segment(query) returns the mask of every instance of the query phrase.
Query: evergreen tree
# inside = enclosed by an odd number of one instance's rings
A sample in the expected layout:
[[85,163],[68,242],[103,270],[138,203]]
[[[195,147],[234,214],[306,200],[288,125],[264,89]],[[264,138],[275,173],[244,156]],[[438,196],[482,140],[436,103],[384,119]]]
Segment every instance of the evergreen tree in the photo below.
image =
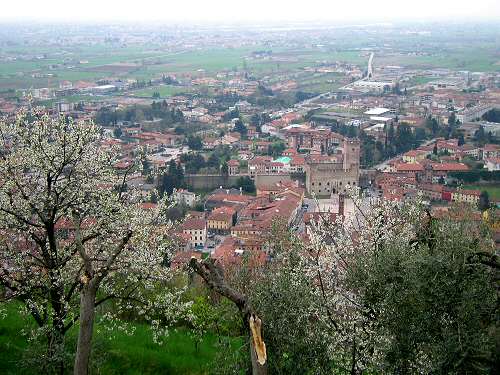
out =
[[480,210],[483,211],[484,211],[490,208],[490,204],[489,195],[487,191],[482,191],[479,200],[478,205]]

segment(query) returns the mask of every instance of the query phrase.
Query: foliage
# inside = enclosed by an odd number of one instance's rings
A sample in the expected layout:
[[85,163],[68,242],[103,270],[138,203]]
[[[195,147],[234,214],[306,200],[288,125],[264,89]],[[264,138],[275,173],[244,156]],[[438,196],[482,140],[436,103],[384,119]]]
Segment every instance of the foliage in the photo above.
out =
[[[172,194],[174,188],[178,189],[184,187],[184,172],[182,166],[173,160],[169,162],[168,172],[161,176],[159,190],[160,195],[168,194]],[[190,170],[186,169],[188,172]]]
[[125,187],[127,174],[119,176],[113,167],[118,157],[114,151],[101,148],[102,130],[93,123],[74,122],[62,117],[52,118],[42,111],[36,110],[29,113],[20,111],[14,123],[0,122],[2,157],[0,161],[0,226],[4,235],[0,243],[1,284],[6,288],[5,297],[22,301],[25,313],[32,316],[38,327],[31,332],[32,337],[46,337],[48,361],[53,359],[61,368],[65,363],[59,355],[64,349],[64,337],[73,324],[80,321],[80,335],[85,334],[87,346],[77,346],[90,351],[94,309],[102,303],[113,301],[116,309],[105,314],[108,321],[116,325],[125,311],[139,310],[144,319],[152,323],[160,337],[165,327],[160,327],[160,315],[165,317],[175,310],[177,295],[168,288],[157,289],[158,283],[163,283],[170,279],[170,271],[162,265],[170,245],[166,233],[156,226],[167,229],[169,224],[160,217],[164,201],[152,210],[142,209],[141,195]]
[[249,193],[253,193],[257,190],[256,189],[254,182],[250,177],[246,176],[241,176],[243,177],[239,177],[236,183],[235,187],[239,188],[241,187],[244,192]]
[[486,133],[483,126],[481,125],[478,130],[474,133],[474,139],[476,143],[480,146],[484,146],[487,143],[492,143],[493,139],[492,133],[490,132]]
[[478,204],[478,208],[482,211],[489,209],[491,204],[490,203],[489,195],[487,191],[482,191],[480,196]]
[[184,117],[182,111],[167,105],[166,101],[159,102],[153,102],[150,106],[142,105],[137,105],[129,106],[123,109],[116,110],[106,107],[102,107],[97,113],[95,117],[96,124],[105,125],[117,125],[118,122],[127,122],[132,124],[137,122],[141,122],[147,120],[161,119],[161,128],[162,130],[173,124],[184,123]]
[[191,135],[188,137],[187,144],[191,150],[201,150],[203,147],[202,141],[201,137],[197,136],[193,136]]
[[[171,374],[200,374],[213,373],[222,366],[230,365],[219,354],[223,344],[224,353],[228,358],[236,353],[239,343],[235,338],[223,336],[221,344],[215,332],[211,331],[199,337],[194,337],[189,329],[181,328],[171,330],[163,346],[152,345],[151,332],[148,325],[140,323],[129,323],[133,328],[133,333],[129,334],[120,330],[112,331],[97,329],[95,333],[95,350],[93,356],[92,374],[156,374],[160,373]],[[21,374],[26,375],[34,375],[43,373],[43,367],[39,366],[43,359],[43,347],[37,347],[38,342],[30,342],[20,333],[36,323],[31,320],[27,322],[18,312],[18,308],[15,303],[9,303],[6,307],[6,317],[0,320],[0,373],[7,375]],[[76,344],[76,332],[73,328],[68,334],[68,347],[73,350]],[[72,355],[68,355],[68,363],[72,363]],[[38,363],[33,362],[38,355]],[[70,373],[70,368],[64,373]]]
[[[184,163],[186,173],[196,173],[207,165],[204,158],[201,154],[197,153],[188,153],[190,154],[185,154],[181,155],[181,162]],[[176,168],[182,168],[179,164]],[[175,173],[180,174],[180,170],[179,170]]]
[[369,201],[358,198],[356,193],[352,197],[357,216],[335,222],[321,221],[314,226],[310,236],[311,275],[316,274],[327,311],[334,327],[333,354],[338,364],[354,373],[368,370],[383,373],[488,373],[495,365],[495,329],[498,325],[496,284],[493,269],[474,259],[481,254],[487,257],[492,255],[491,243],[484,229],[465,217],[458,220],[437,220],[426,214],[419,202],[398,203],[383,201]]
[[500,123],[500,109],[495,108],[485,113],[482,117],[482,119],[487,121],[496,123]]
[[274,142],[269,145],[268,152],[267,154],[274,157],[279,157],[286,148],[286,144],[285,143],[281,141],[276,141],[278,142]]
[[500,181],[500,171],[475,170],[470,171],[456,172],[449,172],[449,177],[453,178],[465,183],[470,183],[477,182],[482,180],[485,181]]
[[113,129],[113,136],[116,138],[121,138],[123,133],[121,128],[119,127],[117,127]]
[[318,291],[313,280],[309,277],[307,264],[301,256],[301,250],[300,241],[286,232],[276,232],[272,236],[272,245],[270,250],[275,256],[274,260],[262,273],[262,277],[251,292],[251,301],[263,320],[265,329],[264,334],[268,353],[269,369],[270,374],[325,374],[332,373],[334,364],[329,351],[331,337],[329,336],[330,328],[320,302]]
[[243,136],[245,136],[247,133],[247,129],[243,122],[239,119],[235,122],[234,129],[234,131],[239,133]]
[[253,114],[250,118],[250,124],[257,127],[257,129],[260,129],[260,125],[261,126],[271,121],[269,114],[265,113],[255,113],[257,114]]
[[357,259],[349,276],[351,285],[360,295],[360,303],[375,322],[372,343],[378,352],[378,366],[383,372],[398,373],[412,373],[421,372],[442,374],[457,373],[489,374],[494,358],[495,346],[494,327],[498,322],[495,317],[496,295],[492,271],[483,265],[470,260],[482,247],[477,228],[469,222],[431,221],[424,230],[420,239],[412,245],[384,238],[376,250]]
[[434,117],[430,116],[428,116],[425,121],[425,126],[430,132],[433,136],[436,136],[438,133],[440,129],[440,126],[438,121]]

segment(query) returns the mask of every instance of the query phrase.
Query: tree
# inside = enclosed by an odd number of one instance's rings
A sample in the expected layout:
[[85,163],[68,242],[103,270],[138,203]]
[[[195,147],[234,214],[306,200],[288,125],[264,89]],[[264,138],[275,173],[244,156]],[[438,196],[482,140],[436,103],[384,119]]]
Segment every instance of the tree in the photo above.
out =
[[250,303],[247,296],[234,289],[226,282],[222,268],[208,257],[205,261],[199,262],[193,257],[189,264],[191,269],[201,277],[210,289],[234,303],[240,312],[241,317],[246,331],[249,338],[249,343],[252,371],[252,375],[267,375],[267,359],[266,346],[262,337],[262,321],[255,312]]
[[448,126],[451,128],[455,127],[457,125],[458,121],[456,117],[455,112],[453,112],[449,115],[448,120]]
[[458,138],[458,146],[461,146],[465,144],[465,142],[464,135],[462,134],[460,134]]
[[350,369],[350,374],[358,374],[368,369],[372,372],[409,374],[418,372],[433,373],[489,373],[498,363],[495,345],[498,317],[496,312],[498,301],[496,271],[500,268],[491,240],[486,230],[465,215],[462,207],[450,212],[450,218],[437,220],[418,202],[399,203],[384,201],[368,202],[355,194],[350,197],[358,214],[351,219],[319,221],[310,232],[309,252],[311,256],[310,275],[316,274],[318,287],[334,329],[332,348],[338,365]]
[[268,155],[275,157],[281,156],[282,152],[286,149],[286,146],[284,142],[280,141],[276,142],[274,142],[268,146]]
[[[193,174],[198,173],[199,170],[203,168],[207,165],[203,156],[197,153],[191,153],[189,154],[185,154],[181,155],[181,161],[185,166],[185,172]],[[178,183],[182,184],[184,182],[179,177],[183,172],[181,166],[176,164],[176,171],[174,174],[177,179]],[[218,162],[217,165],[218,167]]]
[[123,133],[121,128],[119,127],[115,127],[113,130],[113,136],[116,138],[121,138]]
[[489,195],[487,191],[482,191],[480,195],[480,196],[478,204],[480,210],[483,211],[484,211],[490,208],[490,202]]
[[245,136],[247,133],[247,129],[243,122],[239,119],[235,122],[234,129],[234,131],[238,132],[243,136]]
[[254,182],[250,177],[246,176],[243,176],[238,178],[236,185],[237,187],[241,187],[243,191],[247,192],[248,193],[254,193],[256,189]]
[[269,360],[269,372],[273,374],[305,374],[309,373],[324,374],[333,373],[334,363],[328,349],[332,338],[330,334],[332,328],[327,320],[321,305],[321,300],[316,284],[310,274],[307,261],[303,256],[304,249],[301,241],[288,231],[284,223],[274,222],[267,240],[270,253],[273,257],[273,261],[266,267],[262,269],[257,282],[253,282],[254,287],[248,291],[252,305],[262,318],[264,323],[267,353]]
[[482,117],[482,119],[483,119],[490,122],[500,123],[500,109],[495,108],[485,113]]
[[480,145],[483,145],[488,142],[488,138],[485,131],[483,126],[481,125],[477,131],[475,132],[474,137],[475,141]]
[[190,149],[195,150],[201,150],[203,147],[202,141],[201,137],[197,136],[189,136],[188,139],[187,143]]
[[180,188],[184,186],[184,173],[183,169],[181,165],[175,162],[175,160],[170,160],[167,172],[161,178],[160,182],[159,191],[161,196],[168,194],[168,195],[172,194],[174,188]]
[[[7,298],[20,300],[40,328],[35,333],[46,338],[48,360],[40,365],[56,368],[58,372],[64,372],[64,336],[75,323],[80,322],[74,374],[87,374],[96,307],[112,299],[116,305],[115,315],[111,309],[106,317],[117,320],[127,311],[133,311],[139,304],[144,318],[153,322],[159,322],[159,310],[175,309],[177,298],[168,288],[157,290],[157,283],[170,279],[170,271],[163,266],[168,244],[166,234],[157,225],[162,224],[160,210],[164,203],[151,210],[144,210],[135,192],[126,188],[127,174],[118,175],[113,167],[118,157],[112,151],[101,149],[102,133],[99,127],[91,123],[75,122],[59,117],[54,119],[36,109],[33,113],[20,112],[14,124],[0,122],[0,147],[3,151],[0,160],[0,227],[3,234],[0,244],[0,282],[7,290]],[[161,333],[161,327],[156,323],[157,333]]]
[[438,134],[439,130],[439,124],[437,120],[431,116],[430,116],[426,118],[425,125],[431,132],[432,135],[435,136]]
[[220,171],[222,176],[227,177],[229,174],[229,170],[227,162],[224,161],[221,165],[220,167]]

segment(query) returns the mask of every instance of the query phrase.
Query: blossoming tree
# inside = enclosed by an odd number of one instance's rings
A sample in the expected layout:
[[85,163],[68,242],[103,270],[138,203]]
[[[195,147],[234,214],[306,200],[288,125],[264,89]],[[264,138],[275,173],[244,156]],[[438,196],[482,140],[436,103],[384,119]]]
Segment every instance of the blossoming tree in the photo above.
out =
[[75,323],[80,322],[74,374],[88,373],[93,328],[96,308],[107,301],[114,300],[114,309],[108,309],[104,316],[115,323],[127,311],[131,310],[151,322],[159,340],[166,320],[173,319],[186,306],[180,302],[180,292],[167,287],[172,274],[165,264],[171,244],[168,235],[169,224],[162,217],[164,201],[156,205],[142,205],[140,195],[127,187],[127,179],[134,166],[119,175],[113,167],[119,156],[115,149],[102,147],[103,135],[100,127],[90,122],[78,122],[62,117],[53,118],[40,110],[21,111],[14,121],[1,120],[0,125],[0,270],[0,282],[5,288],[7,298],[21,300],[26,311],[31,315],[39,327],[32,334],[45,336],[47,340],[47,359],[62,373],[64,364],[61,354],[65,335]]

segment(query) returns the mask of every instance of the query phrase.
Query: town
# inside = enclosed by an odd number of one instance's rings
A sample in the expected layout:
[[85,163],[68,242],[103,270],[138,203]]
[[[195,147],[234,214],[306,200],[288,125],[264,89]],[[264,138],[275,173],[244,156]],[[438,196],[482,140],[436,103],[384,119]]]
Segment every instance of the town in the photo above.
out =
[[[476,29],[473,24],[425,24],[362,25],[334,28],[316,24],[290,31],[286,27],[262,26],[183,28],[149,25],[121,27],[101,25],[76,27],[69,33],[64,25],[56,25],[49,36],[40,25],[22,27],[12,24],[0,26],[0,111],[4,121],[14,122],[21,111],[33,108],[61,121],[98,125],[102,136],[98,150],[117,153],[112,168],[124,182],[120,189],[138,193],[141,210],[152,213],[167,200],[166,216],[172,224],[168,231],[174,250],[165,262],[172,270],[182,270],[210,260],[229,269],[267,267],[279,258],[275,248],[276,233],[291,233],[301,244],[315,244],[318,223],[340,225],[360,219],[359,198],[367,207],[381,201],[396,205],[420,201],[431,218],[447,218],[457,222],[468,218],[491,231],[494,247],[500,250],[500,64],[497,48],[486,48],[500,33],[498,23]],[[77,238],[77,228],[68,217],[61,217],[54,228],[67,238]],[[475,53],[463,52],[456,39],[476,33],[465,41]],[[201,270],[196,271],[208,285],[215,282]]]

